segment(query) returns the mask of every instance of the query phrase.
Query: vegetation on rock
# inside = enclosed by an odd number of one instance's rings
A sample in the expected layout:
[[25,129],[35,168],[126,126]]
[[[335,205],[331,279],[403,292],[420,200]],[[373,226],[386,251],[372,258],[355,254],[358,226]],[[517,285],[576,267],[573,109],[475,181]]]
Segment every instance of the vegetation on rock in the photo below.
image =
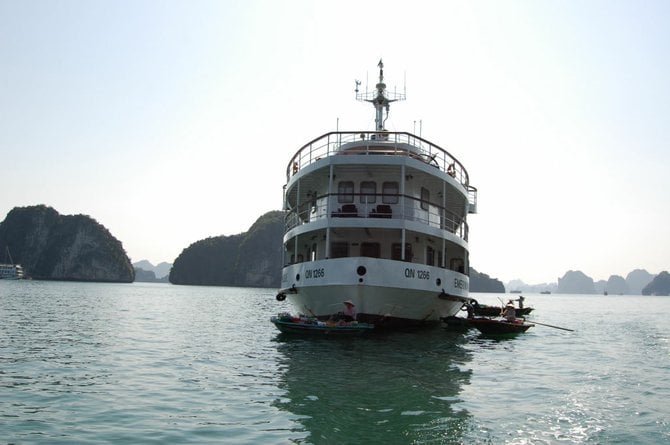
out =
[[134,270],[120,241],[113,237],[105,227],[89,216],[83,215],[61,215],[53,208],[43,205],[13,208],[0,225],[0,249],[4,252],[8,246],[15,263],[22,265],[27,276],[37,279],[116,282],[132,282],[134,278]]
[[211,237],[194,243],[184,250],[174,262],[169,278],[170,283],[177,284],[244,286],[275,287],[279,285],[282,256],[283,217],[284,213],[280,211],[273,211],[265,214],[258,219],[247,232],[235,235]]

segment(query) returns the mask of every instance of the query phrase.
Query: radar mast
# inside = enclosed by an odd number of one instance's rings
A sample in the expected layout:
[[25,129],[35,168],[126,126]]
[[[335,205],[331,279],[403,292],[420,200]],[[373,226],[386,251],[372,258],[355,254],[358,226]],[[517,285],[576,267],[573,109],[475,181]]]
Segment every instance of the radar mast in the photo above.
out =
[[375,117],[376,131],[387,131],[384,127],[389,114],[390,106],[391,102],[405,100],[407,94],[394,92],[392,93],[387,91],[383,72],[384,65],[381,58],[378,63],[379,71],[379,80],[374,91],[367,91],[363,93],[359,92],[360,81],[356,80],[356,87],[355,91],[357,100],[372,103],[375,109],[376,115]]

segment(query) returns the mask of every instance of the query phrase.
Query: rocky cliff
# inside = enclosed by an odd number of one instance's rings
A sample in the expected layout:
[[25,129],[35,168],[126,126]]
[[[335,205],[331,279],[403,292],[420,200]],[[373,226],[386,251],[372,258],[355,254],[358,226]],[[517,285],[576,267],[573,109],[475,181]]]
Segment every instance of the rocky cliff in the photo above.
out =
[[0,249],[5,252],[5,246],[9,246],[14,262],[22,265],[27,276],[37,279],[115,282],[132,282],[134,278],[134,271],[120,241],[113,237],[107,229],[92,218],[85,215],[61,215],[53,208],[42,205],[25,207],[17,207],[11,210],[0,225]]
[[470,275],[470,284],[469,288],[470,292],[497,293],[505,293],[505,288],[503,284],[500,280],[490,277],[486,274],[478,272],[473,268],[471,268]]
[[655,276],[643,269],[635,269],[628,274],[626,278],[626,282],[628,286],[629,290],[632,295],[638,295],[642,294],[642,289],[652,281]]
[[280,280],[282,254],[283,212],[271,211],[260,217],[252,226],[248,232],[236,235],[211,237],[194,243],[185,249],[174,262],[169,277],[170,282],[174,284],[215,285],[265,287],[278,287]]
[[663,271],[653,278],[653,279],[642,291],[642,295],[655,295],[666,296],[670,295],[670,275],[667,271]]
[[595,287],[593,279],[587,276],[582,271],[574,271],[570,270],[564,274],[563,278],[559,278],[558,281],[557,293],[578,294],[595,294]]

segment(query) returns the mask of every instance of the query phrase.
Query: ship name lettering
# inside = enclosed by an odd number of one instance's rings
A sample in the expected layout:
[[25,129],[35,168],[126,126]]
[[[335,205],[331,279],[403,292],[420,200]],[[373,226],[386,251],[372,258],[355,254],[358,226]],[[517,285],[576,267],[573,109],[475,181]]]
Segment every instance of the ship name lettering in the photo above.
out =
[[464,280],[456,278],[454,280],[454,287],[456,288],[463,289],[467,289],[468,287],[468,283]]
[[406,268],[404,272],[404,276],[407,278],[414,278],[424,280],[429,280],[430,278],[430,274],[428,270],[417,270],[410,268]]
[[323,268],[317,268],[313,269],[309,269],[305,270],[305,278],[308,279],[317,278],[321,278],[325,277],[325,269]]

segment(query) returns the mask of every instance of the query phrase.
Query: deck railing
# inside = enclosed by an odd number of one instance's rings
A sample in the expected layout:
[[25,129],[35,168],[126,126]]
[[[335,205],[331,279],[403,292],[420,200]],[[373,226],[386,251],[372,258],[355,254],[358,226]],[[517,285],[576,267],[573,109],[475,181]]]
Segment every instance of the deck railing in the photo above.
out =
[[[386,219],[417,221],[428,226],[449,231],[467,242],[469,228],[465,219],[452,212],[448,208],[407,195],[365,194],[356,193],[354,202],[348,204],[346,203],[328,204],[337,200],[338,194],[329,194],[317,196],[311,201],[303,203],[296,208],[289,210],[285,218],[285,228],[286,232],[300,225],[317,221],[326,218],[363,218]],[[397,197],[397,203],[389,204],[379,204],[382,196],[386,198],[391,197]],[[376,202],[357,202],[360,196],[366,197],[377,196]],[[352,197],[351,193],[345,196]],[[423,203],[424,208],[420,208]]]
[[[287,181],[301,169],[320,159],[335,155],[351,154],[390,155],[411,157],[427,163],[449,174],[469,190],[469,180],[468,173],[460,162],[446,150],[418,136],[405,132],[354,131],[356,132],[333,132],[327,133],[309,142],[299,149],[291,159],[286,169]],[[352,145],[355,141],[355,152],[346,150],[346,145]]]

